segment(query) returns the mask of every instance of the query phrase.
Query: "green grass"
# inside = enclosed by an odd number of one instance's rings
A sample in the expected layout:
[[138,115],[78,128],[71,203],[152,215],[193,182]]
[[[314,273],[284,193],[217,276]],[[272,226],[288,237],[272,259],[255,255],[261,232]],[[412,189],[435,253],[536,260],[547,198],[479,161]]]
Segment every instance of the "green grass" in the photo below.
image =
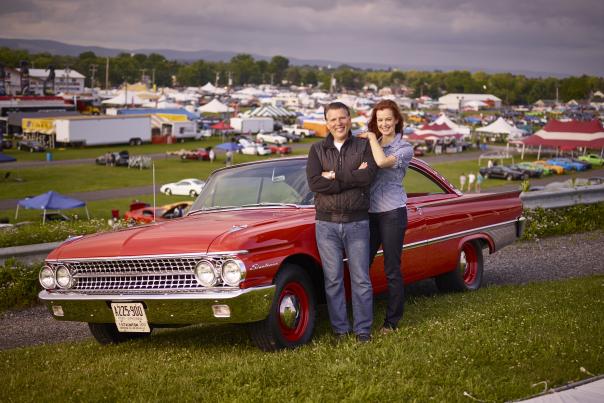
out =
[[[503,401],[523,398],[541,392],[545,381],[550,388],[588,377],[579,370],[582,366],[595,375],[604,373],[604,276],[514,286],[491,287],[473,293],[413,297],[408,301],[402,327],[396,334],[375,337],[371,344],[359,345],[352,339],[335,345],[323,312],[313,343],[296,350],[265,354],[251,345],[241,326],[201,327],[162,331],[148,339],[115,346],[102,346],[90,341],[0,351],[0,370],[3,374],[3,387],[0,391],[0,401],[355,401],[471,401],[466,394],[483,401]],[[376,324],[383,318],[384,302],[376,304]]]

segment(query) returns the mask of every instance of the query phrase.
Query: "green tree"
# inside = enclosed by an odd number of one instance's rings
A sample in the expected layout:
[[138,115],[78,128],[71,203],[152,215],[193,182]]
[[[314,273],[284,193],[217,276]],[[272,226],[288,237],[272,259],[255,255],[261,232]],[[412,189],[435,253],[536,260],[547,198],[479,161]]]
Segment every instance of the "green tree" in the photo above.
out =
[[271,82],[272,81],[275,85],[280,85],[285,76],[287,70],[289,66],[289,59],[283,56],[278,55],[271,58],[269,65],[269,73],[273,75]]

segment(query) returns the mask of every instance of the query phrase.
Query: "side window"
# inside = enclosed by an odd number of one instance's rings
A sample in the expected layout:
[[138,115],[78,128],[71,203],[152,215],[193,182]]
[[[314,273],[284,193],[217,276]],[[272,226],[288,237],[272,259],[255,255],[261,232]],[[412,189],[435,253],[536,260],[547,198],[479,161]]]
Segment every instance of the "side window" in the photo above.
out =
[[446,194],[447,192],[437,183],[431,178],[423,174],[410,166],[403,180],[403,185],[408,197],[415,197],[439,194]]

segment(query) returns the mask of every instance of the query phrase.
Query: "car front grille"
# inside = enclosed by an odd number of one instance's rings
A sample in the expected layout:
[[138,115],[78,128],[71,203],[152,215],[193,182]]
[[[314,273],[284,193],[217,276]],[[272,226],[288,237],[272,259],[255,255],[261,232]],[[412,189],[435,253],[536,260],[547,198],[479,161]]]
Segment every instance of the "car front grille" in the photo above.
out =
[[[222,263],[230,257],[223,256],[217,257],[200,256],[202,257],[175,257],[104,259],[93,259],[53,262],[52,266],[57,267],[61,265],[67,266],[75,279],[75,284],[68,292],[80,291],[86,293],[123,292],[157,292],[166,291],[181,292],[206,290],[207,288],[198,283],[194,274],[194,268],[201,259],[212,261],[215,267],[220,267]],[[219,283],[215,288],[228,288]]]

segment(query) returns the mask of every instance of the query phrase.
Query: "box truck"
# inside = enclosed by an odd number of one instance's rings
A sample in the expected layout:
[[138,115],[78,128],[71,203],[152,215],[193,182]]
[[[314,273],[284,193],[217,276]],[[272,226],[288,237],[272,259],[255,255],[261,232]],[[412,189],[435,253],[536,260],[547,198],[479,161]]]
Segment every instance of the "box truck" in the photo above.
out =
[[267,117],[251,117],[247,118],[230,118],[230,125],[234,130],[235,132],[244,133],[273,132],[274,128],[274,122],[273,118]]
[[128,116],[130,115],[122,115],[120,116],[91,116],[63,117],[55,119],[55,134],[57,143],[79,144],[88,146],[97,145],[124,144],[137,145],[151,141],[151,121],[150,116],[146,115]]

